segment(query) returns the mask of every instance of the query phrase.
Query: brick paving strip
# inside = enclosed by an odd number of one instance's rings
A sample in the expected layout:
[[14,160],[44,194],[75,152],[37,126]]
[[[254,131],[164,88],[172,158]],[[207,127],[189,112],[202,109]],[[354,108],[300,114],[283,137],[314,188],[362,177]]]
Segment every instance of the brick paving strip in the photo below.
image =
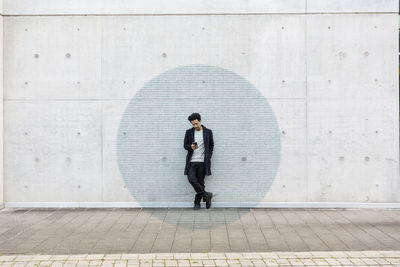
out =
[[0,255],[0,266],[220,266],[400,266],[400,250],[390,251],[318,251],[296,252],[250,252],[240,253],[236,252],[222,253],[141,253],[119,254],[86,254],[64,255],[27,254],[21,255]]

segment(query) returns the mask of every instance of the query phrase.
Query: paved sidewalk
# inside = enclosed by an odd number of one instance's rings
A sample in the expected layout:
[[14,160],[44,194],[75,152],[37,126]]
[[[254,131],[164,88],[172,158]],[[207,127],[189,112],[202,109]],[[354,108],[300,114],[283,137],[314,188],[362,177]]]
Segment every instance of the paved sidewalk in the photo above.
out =
[[12,209],[8,208],[0,210],[0,254],[44,254],[55,255],[90,254],[139,253],[179,253],[226,252],[264,252],[283,251],[287,252],[306,251],[372,251],[400,250],[400,210],[376,209],[343,209],[339,210],[325,209],[259,209],[237,208],[214,208],[195,211],[191,209],[151,209],[134,209]]
[[53,255],[22,255],[0,256],[0,266],[62,266],[66,267],[71,266],[208,266],[241,266],[245,267],[249,266],[400,266],[400,251],[365,251],[361,252],[351,251],[347,252],[337,251],[329,252],[287,252],[231,253],[163,253],[141,254],[107,254]]

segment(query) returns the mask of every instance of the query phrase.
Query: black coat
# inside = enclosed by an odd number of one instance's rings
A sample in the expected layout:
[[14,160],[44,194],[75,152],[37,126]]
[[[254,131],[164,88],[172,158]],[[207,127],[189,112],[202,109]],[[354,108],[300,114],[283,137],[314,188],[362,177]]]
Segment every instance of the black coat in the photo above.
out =
[[[205,174],[207,175],[211,175],[211,159],[213,151],[214,145],[213,134],[211,129],[207,128],[203,125],[202,124],[203,130],[203,138],[205,150],[204,152],[205,158],[204,156]],[[187,152],[185,169],[184,174],[187,175],[189,170],[190,165],[190,161],[193,153],[193,149],[191,148],[191,144],[195,141],[194,134],[195,128],[193,127],[190,129],[186,130],[184,141],[184,148],[189,152]]]

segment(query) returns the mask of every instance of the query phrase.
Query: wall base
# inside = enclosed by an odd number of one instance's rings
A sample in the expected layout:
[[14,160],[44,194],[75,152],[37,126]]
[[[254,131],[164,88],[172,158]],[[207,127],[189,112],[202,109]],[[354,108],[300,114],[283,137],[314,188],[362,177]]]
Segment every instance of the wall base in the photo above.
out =
[[[379,203],[357,202],[264,202],[260,203],[252,202],[212,202],[212,208],[325,208],[329,209],[342,208],[348,209],[370,208],[395,209],[400,209],[400,203]],[[5,208],[193,208],[193,202],[148,202],[144,203],[130,202],[5,202]],[[206,205],[203,201],[200,205]]]

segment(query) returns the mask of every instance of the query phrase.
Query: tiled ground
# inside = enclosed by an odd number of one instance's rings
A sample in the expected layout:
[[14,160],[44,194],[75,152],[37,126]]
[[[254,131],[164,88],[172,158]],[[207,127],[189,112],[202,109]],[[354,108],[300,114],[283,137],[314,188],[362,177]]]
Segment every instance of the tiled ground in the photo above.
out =
[[214,208],[195,211],[191,209],[65,209],[6,209],[0,210],[0,254],[50,254],[48,255],[135,253],[158,253],[162,252],[175,253],[230,252],[263,252],[284,251],[288,252],[305,251],[333,251],[400,250],[400,210],[376,209],[344,209],[340,210],[326,209],[258,209],[236,208]]

